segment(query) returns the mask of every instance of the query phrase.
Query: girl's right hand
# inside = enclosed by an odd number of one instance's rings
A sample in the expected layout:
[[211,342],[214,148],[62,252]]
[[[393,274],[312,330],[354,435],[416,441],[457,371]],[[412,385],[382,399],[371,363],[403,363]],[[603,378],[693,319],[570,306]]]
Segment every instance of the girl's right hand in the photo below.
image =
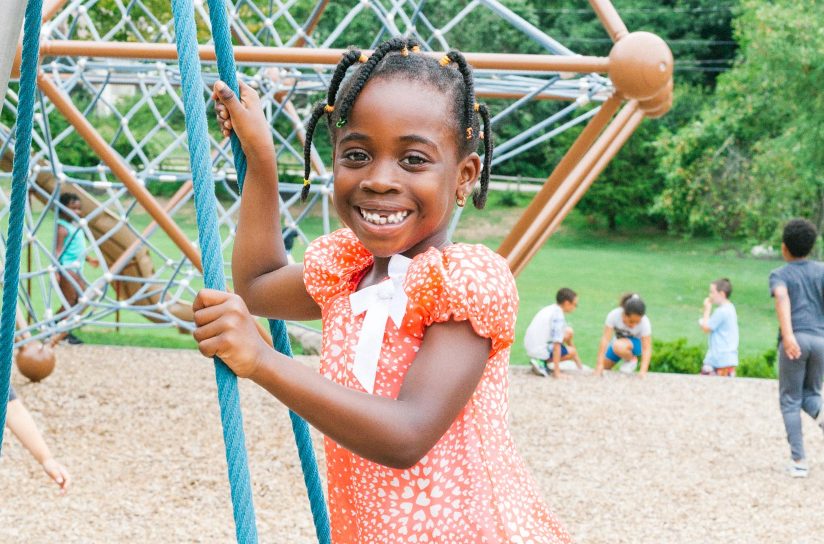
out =
[[243,301],[238,295],[211,289],[202,289],[197,295],[193,304],[195,328],[193,335],[202,354],[207,357],[218,356],[239,378],[249,378],[258,369],[269,348],[261,337],[254,320]]
[[273,142],[270,126],[264,114],[257,92],[244,82],[239,81],[240,101],[230,88],[223,81],[217,81],[213,88],[213,98],[218,122],[224,136],[228,137],[232,131],[236,133],[244,150],[247,154],[265,152],[273,152]]

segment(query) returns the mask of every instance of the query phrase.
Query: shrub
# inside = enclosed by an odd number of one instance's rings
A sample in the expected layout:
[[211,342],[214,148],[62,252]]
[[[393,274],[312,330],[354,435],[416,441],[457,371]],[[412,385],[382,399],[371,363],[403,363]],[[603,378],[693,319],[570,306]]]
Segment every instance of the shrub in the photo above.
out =
[[736,371],[737,376],[745,377],[768,378],[776,378],[775,363],[777,359],[777,348],[771,348],[761,354],[741,359],[738,367]]
[[700,373],[704,355],[704,348],[687,344],[687,340],[683,337],[672,341],[667,342],[655,340],[653,343],[653,352],[650,365],[650,371],[657,372],[672,373],[695,374]]

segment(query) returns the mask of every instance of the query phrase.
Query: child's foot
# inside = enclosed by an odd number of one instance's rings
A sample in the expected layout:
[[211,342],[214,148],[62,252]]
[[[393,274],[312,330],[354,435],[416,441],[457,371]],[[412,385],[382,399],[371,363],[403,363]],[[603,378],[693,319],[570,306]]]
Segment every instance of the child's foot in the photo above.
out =
[[806,478],[808,475],[809,469],[805,461],[801,460],[802,461],[793,461],[787,466],[786,470],[789,476],[793,478]]
[[80,339],[71,333],[66,334],[66,340],[69,344],[76,345],[84,344],[84,342]]
[[636,357],[628,361],[623,362],[619,367],[619,371],[623,373],[632,373],[636,370],[638,361],[637,357]]
[[533,373],[541,377],[549,377],[549,374],[543,364],[543,362],[537,359],[531,358],[530,363]]

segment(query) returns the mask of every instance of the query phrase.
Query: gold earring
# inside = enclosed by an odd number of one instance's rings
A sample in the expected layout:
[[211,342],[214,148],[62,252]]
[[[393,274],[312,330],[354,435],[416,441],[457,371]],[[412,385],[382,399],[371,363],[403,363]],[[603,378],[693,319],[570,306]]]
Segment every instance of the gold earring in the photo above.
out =
[[465,196],[461,194],[456,197],[456,202],[459,207],[464,207],[466,203],[466,198]]

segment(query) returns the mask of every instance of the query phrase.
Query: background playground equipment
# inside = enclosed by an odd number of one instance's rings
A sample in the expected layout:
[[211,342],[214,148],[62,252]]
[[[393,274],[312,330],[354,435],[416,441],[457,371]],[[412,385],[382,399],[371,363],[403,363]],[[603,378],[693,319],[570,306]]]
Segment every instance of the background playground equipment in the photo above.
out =
[[[96,0],[47,0],[40,46],[41,62],[29,193],[20,294],[29,341],[41,340],[82,325],[112,327],[116,315],[126,315],[119,327],[174,326],[191,330],[189,302],[202,283],[200,256],[184,226],[191,217],[193,204],[177,64],[169,2],[113,0],[105,10]],[[650,33],[629,33],[609,1],[590,1],[615,44],[608,58],[577,55],[495,0],[475,0],[462,7],[433,2],[423,6],[400,0],[360,2],[345,10],[321,0],[304,14],[296,2],[265,8],[270,3],[240,0],[227,4],[241,78],[260,90],[278,147],[284,224],[306,242],[302,221],[311,214],[320,215],[324,231],[330,230],[331,173],[317,149],[312,154],[312,193],[305,207],[298,202],[303,123],[340,56],[347,30],[373,24],[377,38],[406,33],[417,37],[431,53],[448,49],[464,29],[492,15],[541,54],[467,53],[475,69],[479,96],[511,101],[493,117],[493,124],[526,112],[537,101],[558,100],[558,108],[513,138],[497,142],[494,164],[501,164],[575,126],[587,124],[499,249],[517,274],[563,219],[645,116],[661,116],[671,106],[673,58],[664,42]],[[85,217],[78,221],[103,269],[86,277],[88,285],[76,306],[53,313],[64,301],[56,282],[60,267],[53,253],[55,212],[63,189],[79,193]],[[217,215],[225,250],[231,246],[237,209],[237,184],[228,143],[215,129],[210,138],[213,173],[221,195]],[[0,189],[5,204],[13,133],[0,125]],[[204,62],[204,94],[216,79],[213,45],[200,45],[199,55]],[[16,115],[15,86],[5,94],[3,122],[11,126]],[[195,3],[195,16],[199,31],[206,36],[211,25],[203,3]],[[170,198],[163,203],[146,189],[148,185],[169,187]],[[89,147],[86,154],[70,153],[81,140]],[[1,67],[13,51],[0,52]]]

